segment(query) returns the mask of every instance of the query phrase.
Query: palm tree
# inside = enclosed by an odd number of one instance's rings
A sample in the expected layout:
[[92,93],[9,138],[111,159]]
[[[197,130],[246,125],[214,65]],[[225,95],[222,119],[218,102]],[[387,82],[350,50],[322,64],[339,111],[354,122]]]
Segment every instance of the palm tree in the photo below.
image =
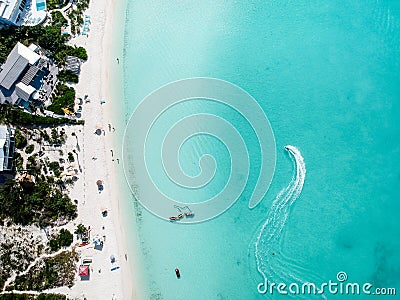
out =
[[77,234],[78,238],[80,238],[83,234],[87,232],[87,231],[86,227],[82,224],[78,224],[80,225],[77,225],[77,227],[74,233]]

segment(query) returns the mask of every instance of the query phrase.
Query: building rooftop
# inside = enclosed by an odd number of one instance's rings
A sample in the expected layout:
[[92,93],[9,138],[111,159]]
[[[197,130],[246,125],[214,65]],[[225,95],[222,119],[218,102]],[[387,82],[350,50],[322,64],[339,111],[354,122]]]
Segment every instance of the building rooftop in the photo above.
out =
[[24,84],[23,82],[19,82],[16,86],[16,88],[15,90],[18,97],[26,101],[29,101],[30,97],[36,90],[35,88],[29,85]]
[[16,0],[0,0],[0,17],[4,18],[5,19],[9,19],[12,14],[16,4],[17,4],[18,1]]
[[18,42],[8,56],[6,61],[1,68],[0,77],[0,85],[9,90],[11,87],[17,80],[21,74],[29,64],[32,65],[36,63],[40,59],[40,55],[39,55],[30,49],[19,42]]

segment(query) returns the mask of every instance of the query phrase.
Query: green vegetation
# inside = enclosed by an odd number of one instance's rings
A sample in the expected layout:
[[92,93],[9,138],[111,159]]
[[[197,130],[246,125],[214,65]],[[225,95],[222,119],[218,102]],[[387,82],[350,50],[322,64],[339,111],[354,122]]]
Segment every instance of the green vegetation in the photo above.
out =
[[59,250],[62,247],[66,247],[70,246],[73,241],[73,236],[70,231],[69,231],[65,229],[61,229],[59,235],[53,239],[49,241],[50,249],[55,252]]
[[0,294],[0,300],[67,300],[67,296],[60,294],[49,294],[45,293],[37,295],[29,294],[18,294],[10,293],[8,294]]
[[74,232],[74,233],[78,235],[78,237],[79,237],[85,233],[87,232],[87,228],[82,224],[79,224]]
[[27,144],[27,140],[24,135],[23,135],[19,129],[18,128],[15,132],[15,145],[17,149],[23,149]]
[[73,56],[74,56],[83,60],[87,60],[88,58],[87,52],[85,48],[81,47],[74,47],[73,49],[69,49],[68,55]]
[[68,161],[70,162],[74,162],[75,160],[74,156],[72,152],[69,152],[68,155]]
[[46,26],[39,25],[35,26],[27,26],[13,27],[15,26],[5,27],[0,30],[0,62],[4,61],[16,43],[16,41],[19,41],[25,45],[29,45],[30,43],[34,43],[49,51],[57,61],[58,63],[62,64],[65,60],[66,50],[74,47],[65,45],[65,43],[69,37],[66,35],[61,35],[61,24],[58,25]]
[[0,104],[0,123],[10,124],[17,125],[51,125],[70,124],[74,125],[79,124],[84,124],[84,120],[73,120],[65,118],[56,118],[40,116],[30,114],[14,108],[10,105],[6,105]]
[[72,203],[69,197],[61,191],[59,184],[53,177],[41,175],[35,177],[35,185],[29,191],[25,191],[15,180],[8,181],[0,191],[0,221],[10,220],[12,223],[25,225],[34,224],[38,225],[42,227],[56,224],[58,220],[71,220],[75,218],[77,209],[76,205]]
[[56,177],[60,177],[61,173],[60,165],[59,162],[55,161],[53,162],[52,162],[48,164],[49,170],[53,171],[53,172]]
[[49,51],[50,56],[54,57],[57,62],[60,66],[64,64],[67,55],[75,56],[87,60],[87,54],[85,49],[81,47],[74,47],[64,43],[69,39],[69,35],[61,35],[61,28],[63,24],[64,16],[54,13],[56,20],[53,19],[54,24],[47,26],[38,25],[36,26],[5,27],[0,30],[0,63],[2,63],[7,57],[9,53],[15,45],[17,40],[27,46],[31,43],[34,43]]
[[23,165],[24,161],[22,156],[17,152],[15,152],[14,155],[14,161],[13,165],[14,169],[18,171],[22,171],[23,169]]
[[31,175],[36,176],[41,174],[41,169],[42,165],[40,163],[37,159],[37,154],[35,154],[33,155],[28,157],[28,160],[26,166],[26,170],[28,170]]
[[77,83],[79,82],[79,78],[78,75],[74,74],[67,70],[63,70],[59,72],[57,77],[60,81],[65,82]]
[[66,19],[64,17],[60,11],[53,11],[51,12],[52,24],[54,26],[63,26],[67,24],[68,23]]
[[33,144],[32,144],[28,146],[27,146],[25,150],[25,153],[30,154],[34,151],[34,147],[35,148]]
[[35,299],[38,300],[67,300],[67,297],[65,295],[59,294],[41,294]]
[[47,7],[48,10],[57,9],[62,7],[69,1],[65,0],[48,0],[46,1]]
[[52,104],[47,107],[48,110],[52,111],[57,114],[64,114],[62,108],[66,108],[71,111],[73,111],[75,98],[75,92],[74,88],[73,88],[61,83],[59,83],[56,87],[55,97],[53,97],[53,99]]
[[[35,244],[33,241],[33,236],[29,231],[29,229],[19,227],[15,229],[9,228],[2,228],[0,247],[1,251],[0,260],[0,290],[3,289],[5,281],[15,272],[19,273],[23,271],[35,260],[37,256],[43,254],[43,244]],[[4,226],[10,227],[12,222],[7,222]],[[38,246],[42,246],[41,250]]]
[[83,19],[82,14],[83,16],[83,11],[87,9],[89,5],[89,0],[75,0],[76,7],[77,9],[76,10],[72,10],[68,15],[70,19],[71,23],[71,30],[73,34],[75,34],[79,33],[79,28],[83,23]]
[[74,283],[74,279],[76,270],[76,264],[78,260],[78,254],[74,251],[65,251],[53,257],[43,259],[41,263],[36,264],[26,275],[17,276],[12,284],[7,287],[7,290],[33,290],[40,291],[57,287],[65,286],[72,287]]
[[[42,139],[43,140],[48,143],[52,145],[60,145],[65,143],[66,137],[65,130],[63,129],[61,129],[59,133],[56,128],[53,128],[51,131],[51,135],[50,135],[45,131],[47,130],[40,131],[40,135]],[[62,151],[60,148],[59,153],[60,151],[60,155],[62,155]]]

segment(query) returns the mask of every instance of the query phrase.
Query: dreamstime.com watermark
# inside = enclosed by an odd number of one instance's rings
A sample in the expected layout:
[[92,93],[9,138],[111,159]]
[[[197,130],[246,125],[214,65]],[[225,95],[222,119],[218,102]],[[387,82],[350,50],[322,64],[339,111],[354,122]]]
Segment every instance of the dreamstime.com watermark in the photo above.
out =
[[391,296],[396,295],[396,288],[390,287],[387,288],[383,287],[374,287],[373,284],[367,282],[362,284],[353,282],[347,282],[348,278],[347,274],[344,272],[337,272],[337,281],[330,280],[319,285],[314,283],[306,282],[301,284],[297,283],[292,283],[288,284],[284,283],[277,283],[269,282],[268,279],[258,285],[257,289],[260,294],[267,294],[274,295],[272,294],[291,295],[324,295],[328,294],[335,295],[389,295]]

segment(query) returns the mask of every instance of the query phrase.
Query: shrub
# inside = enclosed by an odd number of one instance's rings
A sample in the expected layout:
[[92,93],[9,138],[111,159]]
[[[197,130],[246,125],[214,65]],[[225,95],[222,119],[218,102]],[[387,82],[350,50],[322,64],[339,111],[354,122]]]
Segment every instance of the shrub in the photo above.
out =
[[59,8],[63,6],[67,1],[65,0],[48,0],[46,1],[47,7],[47,9],[50,10]]
[[87,228],[82,224],[79,224],[74,232],[76,234],[79,236],[80,236],[85,233],[87,232]]
[[29,224],[36,224],[43,227],[53,224],[58,220],[70,220],[76,217],[76,205],[72,203],[69,197],[61,192],[53,177],[49,176],[44,178],[37,175],[35,184],[32,190],[28,193],[22,189],[18,182],[14,181],[7,182],[0,192],[0,221],[9,220],[16,224],[28,225]]
[[74,162],[75,160],[74,156],[72,152],[69,152],[68,154],[68,158],[69,162]]
[[67,247],[71,245],[73,241],[73,236],[71,232],[65,229],[61,229],[60,232],[57,237],[51,240],[50,240],[49,244],[52,251],[57,251],[62,247]]
[[60,11],[52,11],[51,14],[52,21],[52,25],[54,26],[58,25],[59,26],[64,26],[62,25],[67,24],[67,20],[64,17]]
[[51,251],[55,252],[56,251],[60,249],[59,245],[58,240],[57,238],[50,240],[49,244]]
[[[76,274],[76,264],[78,260],[78,254],[74,251],[65,251],[53,257],[47,257],[43,259],[29,270],[29,272],[23,275],[18,275],[9,287],[11,290],[31,290],[40,291],[63,286],[72,287],[74,283]],[[65,298],[56,298],[40,298],[43,299],[67,299]]]
[[52,111],[57,114],[64,114],[64,112],[61,108],[65,108],[71,111],[73,111],[74,104],[75,98],[75,92],[74,88],[70,87],[69,87],[64,84],[59,83],[56,88],[56,97],[53,98],[52,104],[47,107],[48,110]]
[[59,239],[59,243],[61,247],[66,247],[71,245],[73,241],[73,236],[71,232],[65,229],[61,229],[58,237]]
[[55,161],[54,162],[50,162],[48,165],[49,169],[53,172],[56,177],[59,177],[61,175],[60,166],[59,162]]
[[27,144],[27,140],[24,135],[23,135],[19,129],[17,129],[15,133],[15,145],[17,149],[21,149],[25,147]]
[[78,83],[79,81],[79,79],[78,75],[76,75],[67,70],[63,70],[61,71],[60,71],[57,77],[60,81],[65,82]]
[[13,167],[18,171],[22,171],[23,169],[24,160],[22,156],[17,152],[15,152],[14,156],[14,160]]
[[[68,48],[67,52],[69,56],[74,56],[83,60],[87,60],[88,58],[87,52],[85,48],[81,47],[70,47],[72,48]],[[78,22],[81,21],[80,23],[84,23],[83,22],[83,19],[78,20]]]
[[25,150],[25,153],[30,154],[34,151],[34,147],[35,148],[33,144],[32,144],[28,146],[27,146]]
[[5,105],[1,104],[0,107],[0,119],[5,120],[5,123],[17,125],[49,125],[72,124],[84,124],[84,120],[72,120],[65,118],[58,118],[38,116],[27,113],[20,110],[16,109],[9,105]]

